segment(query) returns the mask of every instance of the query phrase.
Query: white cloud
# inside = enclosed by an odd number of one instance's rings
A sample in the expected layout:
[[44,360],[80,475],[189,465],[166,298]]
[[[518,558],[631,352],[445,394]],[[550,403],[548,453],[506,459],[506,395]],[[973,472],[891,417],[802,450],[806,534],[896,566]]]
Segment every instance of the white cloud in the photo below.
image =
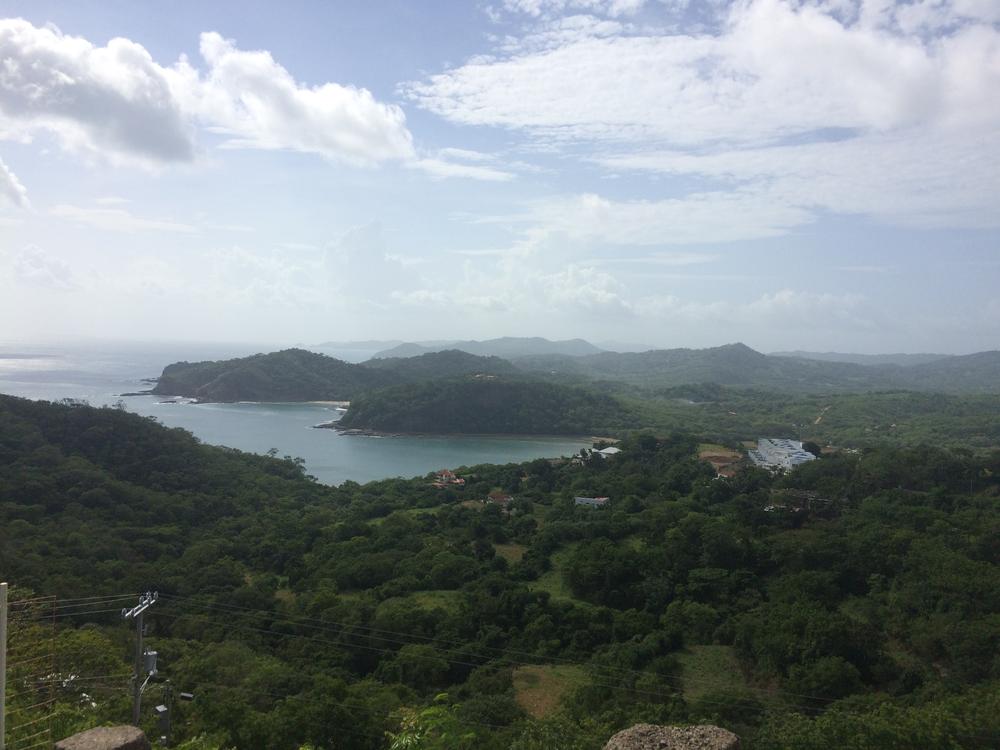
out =
[[864,306],[865,298],[854,294],[836,294],[784,289],[773,293],[766,293],[748,301],[724,300],[686,301],[674,295],[653,295],[639,298],[634,305],[635,312],[641,317],[694,324],[724,324],[735,330],[746,330],[762,326],[775,330],[816,330],[843,329],[845,325],[855,329],[871,329],[873,325]]
[[647,0],[504,0],[503,7],[509,12],[523,13],[536,18],[556,15],[566,12],[584,12],[610,16],[614,17],[633,14],[644,6]]
[[625,298],[626,290],[623,284],[612,275],[588,266],[583,266],[574,264],[561,271],[539,277],[540,285],[543,291],[543,299],[551,306],[561,312],[570,312],[577,310],[606,313],[627,313],[632,310]]
[[412,167],[422,170],[434,178],[439,179],[454,177],[462,177],[485,181],[504,182],[514,179],[514,174],[500,169],[480,164],[464,164],[448,160],[432,158],[422,158],[410,163]]
[[11,262],[14,275],[19,283],[61,291],[71,290],[77,287],[78,283],[72,270],[66,262],[48,253],[35,245],[29,245],[12,254]]
[[195,226],[167,220],[149,219],[136,216],[122,208],[88,208],[64,204],[60,204],[50,210],[51,215],[102,230],[120,232],[154,231],[188,233],[193,233],[199,231]]
[[209,67],[208,74],[193,87],[191,105],[208,126],[226,136],[226,146],[238,148],[283,149],[318,154],[330,159],[360,165],[369,165],[389,160],[406,160],[414,157],[412,137],[405,124],[405,116],[398,106],[381,103],[366,89],[330,83],[312,87],[301,85],[267,51],[242,51],[216,32],[201,34],[200,51]]
[[774,200],[766,191],[733,190],[691,194],[682,198],[661,200],[615,201],[593,194],[557,198],[537,203],[529,211],[525,218],[547,231],[563,233],[570,238],[594,240],[617,245],[665,245],[729,242],[743,239],[776,236],[813,219],[809,212],[787,202]]
[[165,162],[190,161],[195,153],[193,134],[175,89],[180,82],[174,71],[158,65],[141,45],[119,37],[98,48],[83,38],[66,35],[53,26],[37,27],[21,19],[0,19],[0,131],[24,139],[39,131],[51,132],[70,150],[105,156],[115,161]]
[[37,27],[21,18],[0,21],[0,137],[25,142],[41,131],[55,135],[65,149],[119,163],[153,165],[193,161],[197,152],[195,134],[199,125],[224,136],[223,147],[286,150],[317,154],[334,161],[367,167],[392,160],[413,161],[417,156],[400,107],[378,101],[368,89],[328,82],[315,86],[302,85],[266,51],[242,51],[215,32],[202,33],[200,48],[206,70],[201,71],[184,59],[168,66],[157,63],[142,45],[119,37],[100,47],[83,38],[66,35],[53,26]]
[[23,208],[28,206],[27,190],[14,173],[8,168],[4,162],[0,158],[0,198],[19,208]]
[[734,4],[720,34],[658,32],[599,34],[588,31],[537,50],[537,35],[529,35],[506,55],[478,59],[405,88],[418,104],[455,122],[510,127],[552,137],[626,141],[652,139],[676,144],[749,143],[833,128],[885,130],[972,111],[996,114],[1000,105],[988,95],[997,91],[997,31],[986,25],[965,25],[929,40],[867,25],[846,25],[814,5],[795,5],[775,0]]
[[592,259],[587,262],[599,264],[631,264],[654,265],[673,267],[683,267],[711,263],[719,260],[719,256],[714,254],[678,251],[655,252],[636,257],[621,257],[599,258]]
[[1000,30],[995,25],[1000,5],[984,1],[792,3],[781,0],[753,0],[731,4],[716,28],[681,29],[628,26],[584,17],[557,18],[556,11],[573,9],[566,3],[529,2],[521,9],[542,19],[526,37],[501,40],[493,57],[480,57],[403,89],[421,107],[459,124],[500,127],[525,134],[533,146],[554,149],[600,147],[598,162],[613,174],[636,170],[709,178],[692,192],[669,200],[610,203],[589,197],[565,198],[563,207],[573,216],[623,216],[628,229],[596,232],[613,241],[651,241],[674,234],[682,241],[712,242],[771,236],[812,220],[820,212],[868,215],[887,222],[918,226],[993,227],[1000,223]]

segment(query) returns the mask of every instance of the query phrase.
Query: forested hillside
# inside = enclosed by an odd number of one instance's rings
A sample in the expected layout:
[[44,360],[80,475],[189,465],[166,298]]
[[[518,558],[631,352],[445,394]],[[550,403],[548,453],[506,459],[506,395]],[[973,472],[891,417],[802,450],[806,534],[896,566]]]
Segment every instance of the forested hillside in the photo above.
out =
[[391,432],[430,433],[576,435],[593,434],[635,426],[640,417],[608,395],[568,386],[522,379],[491,376],[468,376],[463,378],[422,382],[378,390],[354,400],[340,422],[341,427]]
[[740,343],[705,349],[669,349],[632,353],[605,352],[579,357],[545,355],[514,358],[514,363],[524,371],[615,381],[646,387],[670,387],[703,382],[710,382],[732,387],[761,389],[785,393],[859,393],[878,390],[903,389],[949,393],[1000,393],[1000,352],[983,352],[970,355],[939,358],[906,366],[891,364],[866,365],[831,359],[810,359],[788,356],[765,355]]
[[287,350],[230,360],[191,363],[181,362],[167,365],[152,392],[159,395],[191,397],[206,401],[278,401],[348,400],[364,390],[399,382],[392,375],[341,361],[331,357],[299,349]]
[[456,350],[446,350],[409,357],[387,357],[371,359],[363,363],[365,367],[397,375],[399,378],[411,381],[454,377],[473,374],[512,375],[519,372],[508,360],[493,356],[479,356]]
[[[200,445],[187,434],[119,410],[45,404],[4,397],[0,399],[0,578],[14,582],[14,601],[51,593],[67,598],[53,618],[17,627],[19,643],[37,643],[38,660],[54,649],[64,678],[52,691],[58,732],[127,718],[128,639],[119,612],[140,590],[159,589],[161,599],[149,610],[147,644],[160,652],[160,674],[147,695],[151,703],[166,680],[197,698],[176,707],[175,738],[181,748],[380,748],[390,746],[539,750],[600,747],[614,730],[638,722],[714,722],[738,732],[749,750],[853,748],[995,748],[1000,736],[1000,457],[921,447],[827,456],[782,477],[748,469],[728,481],[697,460],[695,439],[639,433],[622,442],[616,458],[458,468],[464,488],[437,490],[424,478],[324,487],[308,480],[297,463]],[[32,717],[27,666],[9,682],[10,708]],[[573,496],[609,495],[608,509],[577,508]],[[509,508],[479,502],[495,489],[515,497]]]

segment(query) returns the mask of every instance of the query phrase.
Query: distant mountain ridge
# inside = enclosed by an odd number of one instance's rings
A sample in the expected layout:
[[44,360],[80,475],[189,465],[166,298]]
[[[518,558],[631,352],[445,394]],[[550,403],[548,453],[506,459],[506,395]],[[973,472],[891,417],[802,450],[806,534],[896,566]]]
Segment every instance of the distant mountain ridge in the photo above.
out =
[[599,353],[603,350],[580,338],[554,341],[539,337],[502,337],[481,341],[474,340],[446,342],[405,343],[374,353],[373,359],[410,357],[452,349],[480,356],[494,356],[508,358],[537,355],[547,355],[582,356]]
[[[214,401],[281,401],[350,400],[369,391],[402,384],[477,375],[543,379],[549,382],[609,381],[656,389],[703,383],[786,393],[851,393],[881,390],[907,390],[949,393],[1000,393],[1000,351],[942,358],[919,364],[861,364],[761,354],[741,343],[705,349],[670,349],[631,353],[601,352],[577,355],[553,353],[512,356],[484,356],[454,349],[404,357],[387,357],[353,365],[322,354],[296,349],[218,362],[175,363],[166,367],[152,392],[160,395],[185,396]],[[577,351],[593,346],[584,342],[548,342],[543,339],[500,339],[484,343],[500,350],[516,351],[555,344]]]
[[904,367],[897,364],[870,365],[762,354],[741,343],[705,349],[669,349],[632,353],[605,352],[577,357],[547,355],[513,358],[513,363],[525,371],[554,376],[562,375],[601,380],[622,381],[646,387],[671,387],[694,383],[715,383],[726,386],[802,393],[843,392],[859,392],[875,390],[916,390],[955,393],[1000,392],[1000,352],[982,352],[977,354],[949,357]]
[[768,356],[785,357],[822,361],[848,363],[868,366],[889,365],[907,366],[926,364],[948,358],[953,355],[926,353],[869,354],[863,354],[827,352],[789,351],[787,352],[773,352]]

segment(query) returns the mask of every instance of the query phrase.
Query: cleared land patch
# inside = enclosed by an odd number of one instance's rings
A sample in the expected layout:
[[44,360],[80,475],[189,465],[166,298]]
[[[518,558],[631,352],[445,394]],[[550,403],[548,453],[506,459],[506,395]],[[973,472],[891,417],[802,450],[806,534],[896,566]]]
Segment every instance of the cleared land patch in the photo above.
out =
[[581,600],[575,598],[565,581],[563,570],[566,560],[578,542],[574,542],[565,546],[552,554],[551,559],[552,568],[534,581],[528,584],[530,591],[547,591],[552,599],[571,600],[579,604],[587,604]]
[[556,709],[565,695],[571,690],[587,682],[586,673],[582,667],[574,665],[530,665],[517,668],[513,673],[513,681],[516,701],[526,713],[535,718],[543,718]]
[[459,602],[460,592],[451,590],[429,590],[425,591],[417,591],[410,594],[407,599],[422,609],[429,609],[440,608],[452,612],[457,611]]
[[676,657],[682,668],[681,683],[685,700],[690,701],[706,694],[722,691],[745,690],[748,686],[731,647],[723,645],[692,645],[677,653]]
[[525,545],[510,543],[512,544],[493,544],[494,548],[497,554],[505,559],[510,563],[519,562],[523,557],[527,549]]

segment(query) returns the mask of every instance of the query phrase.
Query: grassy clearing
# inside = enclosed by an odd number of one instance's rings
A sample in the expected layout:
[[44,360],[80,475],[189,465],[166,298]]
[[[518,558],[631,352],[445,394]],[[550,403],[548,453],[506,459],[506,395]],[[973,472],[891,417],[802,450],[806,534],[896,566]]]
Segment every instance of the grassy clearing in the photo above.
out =
[[459,603],[459,592],[451,590],[429,590],[414,592],[407,597],[416,606],[422,609],[429,609],[440,608],[450,612],[457,612]]
[[543,718],[558,708],[563,697],[572,689],[588,682],[583,668],[575,665],[531,665],[517,668],[513,673],[513,681],[516,701],[526,713],[535,718]]
[[634,551],[642,551],[645,547],[645,543],[639,534],[634,534],[622,539],[621,544]]
[[493,544],[494,548],[497,554],[505,559],[510,563],[515,563],[520,561],[523,557],[528,548],[524,545],[518,544]]
[[565,582],[563,574],[563,568],[568,557],[579,543],[574,542],[553,553],[551,557],[552,568],[533,582],[529,583],[529,588],[534,591],[544,591],[549,593],[552,599],[570,600],[580,604],[586,604],[581,600],[576,599]]
[[747,690],[748,686],[731,647],[723,645],[695,645],[675,654],[682,668],[681,681],[685,700],[690,701],[709,693],[726,690]]
[[727,458],[737,460],[742,458],[742,454],[738,451],[731,449],[719,444],[707,443],[703,443],[698,445],[698,455],[700,459],[713,458]]
[[718,443],[700,443],[697,448],[698,453],[724,453],[732,450]]

